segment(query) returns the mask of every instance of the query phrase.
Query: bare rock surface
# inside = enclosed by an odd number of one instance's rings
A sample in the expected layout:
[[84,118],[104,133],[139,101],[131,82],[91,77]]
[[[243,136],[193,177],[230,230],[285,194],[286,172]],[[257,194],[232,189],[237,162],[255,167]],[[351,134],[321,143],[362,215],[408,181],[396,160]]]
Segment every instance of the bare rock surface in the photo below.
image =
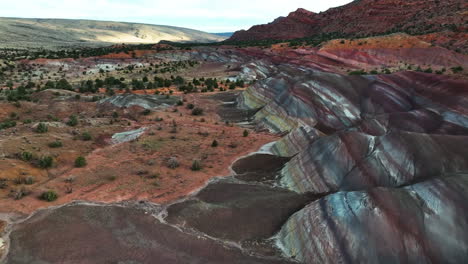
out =
[[212,236],[233,241],[240,242],[248,240],[257,240],[266,239],[272,237],[289,217],[293,213],[301,209],[310,200],[306,197],[284,189],[256,185],[222,182],[209,185],[193,198],[182,203],[172,205],[168,210],[169,215],[167,219],[169,222],[194,228]]
[[279,239],[286,253],[305,263],[464,263],[468,257],[468,220],[466,201],[468,197],[468,174],[451,175],[399,189],[376,188],[368,191],[356,192],[339,192],[314,202],[293,216],[284,226],[279,235]]
[[147,109],[161,108],[168,107],[175,104],[178,99],[174,97],[167,98],[166,96],[158,95],[148,95],[126,94],[118,95],[101,100],[99,104],[104,104],[109,103],[115,106],[123,108],[127,108],[133,106],[138,106]]
[[287,263],[289,261],[271,258],[264,258],[247,255],[238,248],[223,243],[200,235],[187,234],[176,228],[162,223],[148,212],[144,210],[119,206],[97,206],[76,204],[39,212],[23,223],[16,225],[11,235],[11,244],[6,263],[119,263],[279,263]]
[[114,134],[112,137],[112,143],[114,144],[118,144],[131,141],[136,139],[140,137],[146,130],[146,128],[140,128],[140,129],[129,131],[118,133]]

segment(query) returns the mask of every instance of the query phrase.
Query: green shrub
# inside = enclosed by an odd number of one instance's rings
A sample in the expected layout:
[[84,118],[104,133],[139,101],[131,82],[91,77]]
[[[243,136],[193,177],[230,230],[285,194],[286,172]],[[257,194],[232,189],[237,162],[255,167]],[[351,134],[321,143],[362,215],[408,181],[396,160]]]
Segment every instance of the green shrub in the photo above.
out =
[[0,124],[0,130],[14,127],[18,124],[15,121],[9,120],[1,123]]
[[50,156],[45,156],[41,158],[40,158],[38,162],[39,167],[45,169],[52,167],[53,163],[53,158]]
[[6,189],[8,187],[7,180],[2,178],[0,178],[0,189]]
[[92,140],[92,137],[90,133],[88,132],[84,132],[81,137],[83,141],[88,141]]
[[78,168],[82,168],[86,166],[87,165],[87,161],[86,161],[85,157],[79,156],[81,157],[76,158],[75,163],[75,167]]
[[70,117],[67,123],[65,123],[69,126],[72,126],[73,127],[78,125],[78,120],[76,116],[74,115],[70,116]]
[[249,136],[249,132],[246,130],[244,130],[243,135],[243,137],[248,137]]
[[368,73],[363,70],[356,70],[358,71],[353,71],[349,72],[349,75],[365,75]]
[[48,131],[48,127],[47,125],[43,123],[39,123],[36,129],[36,132],[39,133],[47,133]]
[[21,160],[26,161],[31,161],[33,158],[33,154],[29,152],[22,152],[20,155]]
[[109,175],[111,176],[107,176],[106,179],[109,181],[114,181],[118,178],[114,175]]
[[61,141],[55,141],[50,143],[47,145],[51,148],[59,148],[63,146],[63,145]]
[[51,190],[47,191],[46,191],[41,194],[40,199],[45,201],[50,202],[54,201],[58,199],[58,196],[56,192]]
[[198,108],[194,108],[192,111],[192,115],[197,116],[203,115],[204,110],[200,108],[196,107]]
[[464,71],[463,67],[459,66],[455,67],[453,67],[451,68],[452,72],[456,74],[457,73],[463,72]]
[[194,160],[192,164],[191,169],[193,171],[200,171],[202,168],[201,162],[198,160]]

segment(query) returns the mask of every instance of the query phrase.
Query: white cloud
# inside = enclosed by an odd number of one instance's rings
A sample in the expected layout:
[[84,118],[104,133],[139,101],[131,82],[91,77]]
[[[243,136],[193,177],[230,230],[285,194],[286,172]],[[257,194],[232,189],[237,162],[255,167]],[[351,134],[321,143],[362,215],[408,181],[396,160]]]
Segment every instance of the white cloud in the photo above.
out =
[[246,29],[256,24],[269,22],[279,16],[284,16],[300,7],[316,12],[324,11],[329,8],[342,5],[351,2],[351,0],[290,0],[286,1],[256,0],[217,1],[213,0],[83,0],[0,0],[0,16],[7,17],[54,18],[90,19],[124,21],[129,21],[189,27],[212,32],[217,31],[233,31],[239,29]]

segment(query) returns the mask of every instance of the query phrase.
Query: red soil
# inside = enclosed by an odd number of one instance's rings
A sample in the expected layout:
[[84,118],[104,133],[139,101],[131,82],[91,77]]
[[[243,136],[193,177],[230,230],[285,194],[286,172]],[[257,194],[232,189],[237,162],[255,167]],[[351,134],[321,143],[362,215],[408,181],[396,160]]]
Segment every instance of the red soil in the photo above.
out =
[[[219,103],[206,98],[205,94],[192,94],[186,96],[187,101],[204,108],[206,115],[199,117],[190,116],[190,111],[184,107],[178,107],[178,113],[171,110],[156,112],[137,122],[131,121],[133,125],[124,130],[135,129],[142,126],[148,128],[145,134],[136,141],[115,145],[92,144],[94,150],[88,153],[86,149],[75,151],[61,149],[56,160],[58,167],[47,171],[34,168],[22,161],[12,160],[1,162],[6,167],[1,170],[9,175],[34,175],[37,183],[28,187],[33,193],[18,201],[2,195],[0,202],[0,212],[13,212],[30,213],[40,208],[63,204],[76,200],[82,200],[100,202],[117,202],[127,200],[146,200],[158,203],[168,203],[181,198],[204,186],[211,177],[230,175],[229,167],[237,158],[257,150],[264,144],[277,140],[277,136],[252,131],[248,137],[242,137],[244,128],[225,125],[215,113]],[[42,201],[37,198],[45,190],[55,190],[59,195],[59,199],[51,203]],[[80,154],[85,155],[89,164],[84,168],[73,168],[74,159]],[[165,160],[170,157],[177,157],[181,166],[176,169],[168,169]],[[199,171],[191,171],[192,160],[202,160],[203,169]],[[177,124],[178,133],[171,133],[174,119]],[[217,148],[210,147],[214,138],[220,143]],[[164,117],[164,122],[155,122],[156,117]],[[74,178],[73,184],[65,181],[70,178]],[[99,137],[99,142],[109,141]],[[74,189],[72,193],[66,194],[70,188]],[[229,147],[233,143],[237,144],[235,148]],[[54,129],[58,134],[61,129]],[[6,174],[0,177],[8,178]],[[156,129],[162,126],[162,130]]]

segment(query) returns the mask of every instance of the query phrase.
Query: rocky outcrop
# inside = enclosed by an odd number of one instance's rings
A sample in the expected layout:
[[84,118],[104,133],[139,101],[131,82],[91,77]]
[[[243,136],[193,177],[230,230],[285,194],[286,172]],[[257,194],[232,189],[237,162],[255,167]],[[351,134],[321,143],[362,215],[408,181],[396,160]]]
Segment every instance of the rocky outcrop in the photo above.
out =
[[[355,76],[344,75],[336,72],[337,66],[324,60],[314,65],[296,63],[292,57],[280,57],[279,53],[269,62],[277,65],[278,71],[272,71],[265,79],[257,81],[238,98],[239,105],[247,109],[260,109],[254,117],[257,127],[286,135],[270,148],[276,155],[293,158],[281,169],[279,179],[281,186],[302,194],[312,194],[320,198],[292,216],[277,235],[279,244],[285,253],[303,263],[462,263],[468,256],[467,226],[464,200],[468,195],[467,183],[468,159],[466,152],[468,148],[468,91],[465,77],[406,71],[390,74]],[[339,54],[336,59],[345,65],[344,54]]]
[[99,102],[102,105],[111,104],[117,107],[123,108],[127,108],[133,106],[138,106],[147,109],[162,108],[167,107],[173,105],[177,102],[178,98],[174,97],[167,98],[166,96],[152,95],[122,94],[124,95],[118,95],[114,96],[104,99]]
[[[269,39],[291,39],[317,36],[321,34],[338,33],[351,37],[367,36],[395,32],[407,32],[420,35],[428,33],[447,31],[462,32],[466,30],[466,15],[462,12],[466,11],[467,5],[464,0],[451,0],[447,1],[429,0],[425,1],[417,0],[404,1],[392,0],[356,0],[349,4],[328,10],[319,14],[300,9],[291,13],[286,17],[281,17],[269,24],[255,26],[246,31],[242,30],[233,34],[229,41],[255,41]],[[462,36],[453,36],[462,40]]]
[[113,144],[119,144],[131,141],[138,139],[141,135],[143,135],[146,130],[146,128],[140,128],[140,129],[129,131],[118,133],[117,133],[113,135],[111,140]]
[[426,180],[447,173],[454,173],[468,171],[468,159],[465,154],[468,147],[467,137],[461,136],[432,135],[406,132],[392,132],[383,136],[376,137],[357,132],[340,132],[328,137],[324,137],[317,140],[289,162],[282,171],[282,183],[289,188],[302,193],[309,192],[316,194],[324,194],[343,190],[350,191],[382,186],[389,187],[398,187]]
[[311,204],[291,217],[278,234],[279,240],[286,254],[304,263],[464,263],[468,257],[468,209],[465,202],[468,197],[468,174],[446,175],[437,179],[399,189],[377,188],[360,192],[342,192],[330,195]]

